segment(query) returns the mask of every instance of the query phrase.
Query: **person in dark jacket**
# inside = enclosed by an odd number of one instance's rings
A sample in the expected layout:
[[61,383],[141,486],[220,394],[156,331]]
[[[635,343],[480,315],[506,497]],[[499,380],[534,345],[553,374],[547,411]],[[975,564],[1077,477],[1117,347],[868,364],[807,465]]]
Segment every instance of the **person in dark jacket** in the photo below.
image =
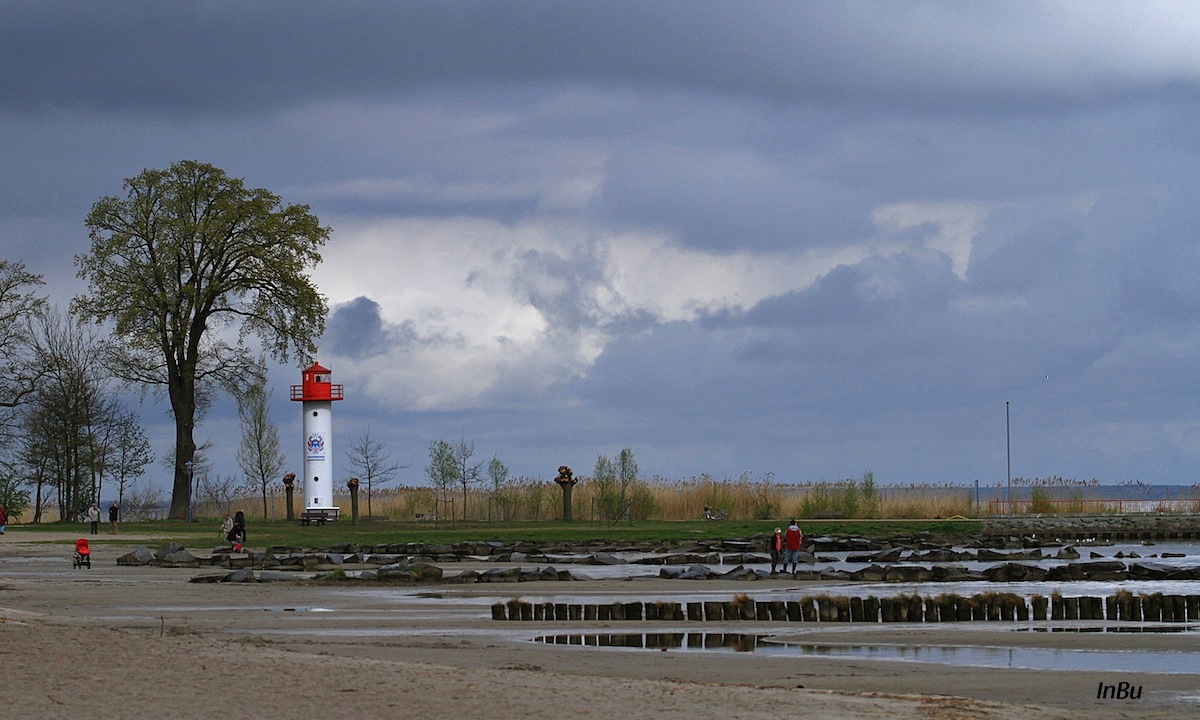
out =
[[784,548],[784,541],[781,528],[777,527],[769,538],[767,542],[771,563],[771,574],[774,575],[777,571],[777,566],[780,560],[782,552]]
[[227,539],[231,542],[233,551],[241,551],[246,543],[246,529],[244,513],[238,510],[234,516],[232,528],[227,535]]

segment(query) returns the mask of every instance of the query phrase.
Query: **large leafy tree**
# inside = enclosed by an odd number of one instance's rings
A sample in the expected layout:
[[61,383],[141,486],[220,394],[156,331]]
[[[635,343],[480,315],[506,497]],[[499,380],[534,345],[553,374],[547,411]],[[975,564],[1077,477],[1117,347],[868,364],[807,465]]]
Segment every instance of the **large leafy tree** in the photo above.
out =
[[0,361],[5,369],[0,375],[0,408],[14,408],[24,402],[35,389],[42,370],[38,364],[30,361],[29,354],[32,343],[32,326],[29,321],[46,306],[46,300],[33,291],[44,283],[42,277],[25,269],[24,263],[0,258]]
[[191,490],[187,468],[196,450],[194,435],[198,406],[210,392],[221,387],[234,391],[242,385],[243,370],[254,365],[253,352],[243,343],[247,336],[257,336],[272,356],[285,363],[294,355],[307,362],[315,351],[315,340],[323,331],[328,304],[306,273],[321,260],[319,250],[330,234],[305,205],[283,205],[280,198],[264,189],[251,189],[212,165],[184,160],[165,170],[147,170],[125,181],[125,197],[104,197],[95,203],[86,219],[91,241],[90,253],[75,257],[79,277],[89,284],[89,292],[74,299],[73,309],[95,322],[112,322],[115,339],[111,368],[122,378],[167,392],[176,427],[173,488],[169,518],[186,519]]

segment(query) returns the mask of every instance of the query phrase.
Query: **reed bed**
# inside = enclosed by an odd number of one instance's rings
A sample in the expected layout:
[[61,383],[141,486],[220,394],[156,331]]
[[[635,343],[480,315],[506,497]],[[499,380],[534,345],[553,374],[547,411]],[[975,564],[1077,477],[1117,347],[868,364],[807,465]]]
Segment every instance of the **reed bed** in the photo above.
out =
[[[677,481],[654,476],[628,483],[622,496],[581,477],[572,490],[572,514],[575,520],[610,523],[644,520],[702,520],[705,508],[723,512],[730,520],[774,520],[782,524],[787,518],[924,519],[978,516],[972,488],[945,485],[876,486],[869,473],[862,478],[833,482],[781,483],[768,476],[755,478],[746,473],[736,478],[717,479],[706,474]],[[400,521],[470,520],[498,522],[560,519],[562,514],[562,491],[554,482],[522,477],[511,479],[498,488],[472,485],[466,492],[439,494],[433,487],[405,486],[374,488],[368,500],[365,488],[359,490],[359,512],[362,517]],[[241,496],[219,506],[208,502],[196,508],[199,517],[217,517],[241,509],[253,517],[262,517],[262,497]],[[286,518],[286,500],[281,491],[268,495],[267,510],[270,519]],[[334,502],[347,514],[350,507],[349,493],[343,487]],[[303,501],[299,490],[292,501],[296,513]]]
[[[682,479],[670,479],[657,476],[630,481],[622,492],[580,476],[572,491],[572,518],[599,524],[651,520],[681,521],[703,519],[705,507],[724,512],[731,521],[773,520],[781,525],[788,519],[933,519],[986,516],[993,507],[1002,508],[1003,487],[944,484],[877,485],[871,473],[840,481],[783,484],[770,475],[756,477],[746,473],[733,479],[703,475]],[[553,481],[517,476],[496,487],[481,484],[469,487],[465,497],[460,488],[442,495],[429,486],[375,487],[368,498],[364,487],[359,490],[360,517],[394,521],[428,521],[461,520],[497,522],[561,519],[563,492]],[[1106,501],[1074,499],[1067,501],[1052,499],[1038,489],[1031,502],[1014,503],[1014,514],[1050,514],[1095,513]],[[196,508],[198,517],[221,517],[224,513],[242,510],[252,517],[263,517],[262,498],[246,492],[223,504],[203,503]],[[268,519],[281,520],[287,516],[284,495],[278,487],[267,498]],[[1175,512],[1200,512],[1200,499],[1179,499],[1173,506]],[[346,514],[350,511],[350,498],[344,487],[334,501]],[[303,501],[300,489],[292,502],[297,513]]]

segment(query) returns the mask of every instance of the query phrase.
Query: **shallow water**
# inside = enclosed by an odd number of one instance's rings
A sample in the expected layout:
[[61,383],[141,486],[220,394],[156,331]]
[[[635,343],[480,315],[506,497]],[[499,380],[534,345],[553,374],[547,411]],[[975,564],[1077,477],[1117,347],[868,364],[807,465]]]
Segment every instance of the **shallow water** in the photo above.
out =
[[786,657],[817,657],[837,659],[898,661],[960,666],[1111,672],[1135,670],[1140,673],[1186,674],[1200,666],[1200,652],[1088,650],[950,645],[826,644],[776,641],[773,636],[739,633],[690,632],[686,633],[611,633],[601,634],[569,633],[538,636],[532,641],[548,644],[621,649],[662,651],[754,653],[760,655]]

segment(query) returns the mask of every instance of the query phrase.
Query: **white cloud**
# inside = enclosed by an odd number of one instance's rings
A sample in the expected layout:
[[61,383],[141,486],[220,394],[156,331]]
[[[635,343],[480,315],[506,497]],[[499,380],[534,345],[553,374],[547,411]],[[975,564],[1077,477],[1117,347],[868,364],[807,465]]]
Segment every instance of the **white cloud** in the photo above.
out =
[[[869,253],[867,246],[835,250],[718,253],[688,248],[668,237],[648,231],[605,234],[598,230],[548,219],[512,224],[469,218],[406,218],[367,223],[333,222],[337,230],[314,277],[334,306],[364,295],[379,304],[384,322],[411,329],[417,341],[397,345],[381,355],[353,362],[343,372],[358,373],[372,395],[392,405],[421,410],[459,408],[504,398],[518,388],[523,395],[534,396],[585,372],[620,330],[622,319],[640,317],[655,323],[695,320],[702,312],[750,306],[770,296],[806,287],[838,264],[857,262]],[[559,263],[543,266],[523,262],[530,252],[557,259]],[[585,308],[579,317],[557,312],[557,305]]]

